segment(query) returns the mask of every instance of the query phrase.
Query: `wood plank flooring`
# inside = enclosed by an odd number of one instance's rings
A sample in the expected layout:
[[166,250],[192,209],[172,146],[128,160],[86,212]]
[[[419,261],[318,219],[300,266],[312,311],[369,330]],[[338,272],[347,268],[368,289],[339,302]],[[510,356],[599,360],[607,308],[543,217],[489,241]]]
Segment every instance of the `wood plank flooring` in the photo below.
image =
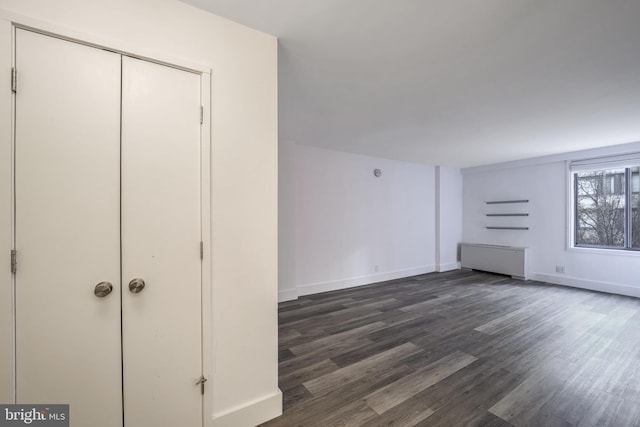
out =
[[298,300],[280,304],[279,383],[284,395],[284,415],[263,425],[268,427],[321,426],[482,426],[501,427],[640,426],[640,300],[529,281],[524,282],[482,272],[454,271],[445,273],[434,273],[338,291],[302,297]]

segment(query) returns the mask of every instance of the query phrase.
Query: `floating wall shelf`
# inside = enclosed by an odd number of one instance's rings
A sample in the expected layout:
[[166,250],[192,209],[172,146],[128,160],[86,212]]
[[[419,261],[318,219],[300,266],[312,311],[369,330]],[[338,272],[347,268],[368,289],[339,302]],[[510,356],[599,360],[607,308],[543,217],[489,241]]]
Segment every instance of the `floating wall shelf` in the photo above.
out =
[[[527,199],[519,199],[515,200],[508,200],[490,201],[484,202],[488,205],[509,204],[514,204],[527,203],[530,201]],[[486,216],[489,217],[528,217],[530,213],[487,213]],[[529,230],[529,227],[525,226],[487,226],[486,229],[495,230]]]
[[505,201],[489,201],[485,203],[488,204],[502,204],[521,203],[527,203],[530,201],[528,200],[507,200]]
[[501,230],[529,230],[529,227],[507,227],[491,226],[487,226],[486,229]]

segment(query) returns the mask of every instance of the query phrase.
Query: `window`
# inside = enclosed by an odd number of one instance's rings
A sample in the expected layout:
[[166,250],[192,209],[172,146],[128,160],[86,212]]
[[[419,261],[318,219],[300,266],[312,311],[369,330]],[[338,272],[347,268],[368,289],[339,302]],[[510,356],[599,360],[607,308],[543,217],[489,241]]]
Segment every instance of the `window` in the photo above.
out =
[[640,167],[635,167],[630,169],[631,184],[630,201],[631,208],[629,208],[631,220],[630,219],[631,227],[631,248],[640,249]]
[[640,154],[631,155],[572,162],[571,167],[573,190],[574,228],[574,246],[579,247],[588,247],[629,250],[640,250],[640,166],[626,166],[631,162],[640,165]]

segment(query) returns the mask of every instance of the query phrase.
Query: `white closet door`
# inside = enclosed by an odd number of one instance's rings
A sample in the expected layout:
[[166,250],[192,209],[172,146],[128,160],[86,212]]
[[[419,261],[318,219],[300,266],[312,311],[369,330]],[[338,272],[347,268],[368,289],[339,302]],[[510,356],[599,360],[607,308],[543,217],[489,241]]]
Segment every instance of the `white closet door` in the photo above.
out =
[[[189,427],[202,426],[202,395],[197,382],[202,372],[201,361],[200,160],[200,75],[140,60],[123,57],[122,128],[122,223],[124,412],[126,426]],[[144,280],[145,286],[138,294],[129,290],[129,282],[136,278]]]
[[[120,177],[120,55],[18,29],[16,37],[16,64],[19,75],[19,85],[16,97],[16,248],[18,252],[18,269],[16,277],[17,403],[70,403],[71,423],[75,426],[109,427],[122,426],[120,303]],[[99,282],[109,282],[114,287],[112,293],[101,298],[93,294]]]

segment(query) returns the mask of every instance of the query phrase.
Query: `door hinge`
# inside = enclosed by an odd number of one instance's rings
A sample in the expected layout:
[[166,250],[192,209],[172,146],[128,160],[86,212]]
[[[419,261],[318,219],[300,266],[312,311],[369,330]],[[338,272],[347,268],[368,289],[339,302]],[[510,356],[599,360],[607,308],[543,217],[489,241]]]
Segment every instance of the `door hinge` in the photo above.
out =
[[200,243],[200,259],[203,260],[204,252],[204,245],[202,241]]
[[13,67],[11,71],[11,85],[12,91],[13,93],[17,93],[17,71],[15,67]]
[[17,254],[16,250],[11,250],[11,273],[14,274],[17,272]]
[[207,380],[208,379],[203,376],[202,374],[196,385],[200,385],[201,389],[201,394],[204,395],[205,389],[205,383]]
[[203,124],[204,116],[204,110],[203,106],[200,106],[200,122],[201,126]]

